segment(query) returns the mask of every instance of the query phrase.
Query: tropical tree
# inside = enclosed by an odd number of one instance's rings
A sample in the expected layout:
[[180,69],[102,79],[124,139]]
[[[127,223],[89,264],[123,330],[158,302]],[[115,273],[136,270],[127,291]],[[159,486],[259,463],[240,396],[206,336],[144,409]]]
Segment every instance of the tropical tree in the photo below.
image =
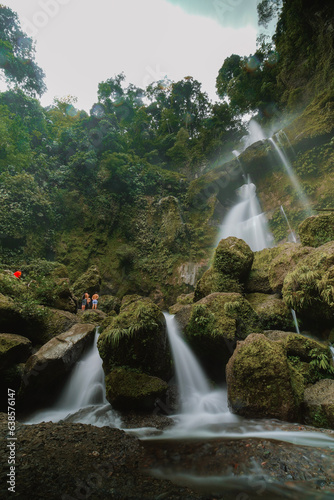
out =
[[18,17],[11,9],[3,5],[0,5],[0,68],[8,83],[17,86],[32,96],[41,95],[45,92],[46,88],[44,81],[45,76],[42,70],[35,62],[35,48],[32,39],[22,31]]

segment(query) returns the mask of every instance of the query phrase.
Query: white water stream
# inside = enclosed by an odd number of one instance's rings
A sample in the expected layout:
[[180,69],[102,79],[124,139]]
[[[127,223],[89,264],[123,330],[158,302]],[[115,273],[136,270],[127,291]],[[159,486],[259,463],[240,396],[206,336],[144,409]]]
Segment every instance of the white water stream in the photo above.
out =
[[262,211],[256,193],[256,186],[249,181],[240,187],[237,191],[239,199],[235,205],[230,210],[222,222],[218,237],[217,245],[221,239],[233,236],[242,239],[248,244],[253,251],[257,251],[273,246],[273,237],[269,230],[267,219],[265,215]]
[[91,424],[100,427],[107,425],[114,427],[120,427],[121,421],[108,402],[106,398],[105,391],[104,374],[102,366],[102,362],[97,347],[98,331],[97,329],[93,344],[87,351],[81,360],[76,363],[57,401],[48,409],[39,411],[29,417],[25,424],[32,424],[44,421],[58,422],[61,420]]

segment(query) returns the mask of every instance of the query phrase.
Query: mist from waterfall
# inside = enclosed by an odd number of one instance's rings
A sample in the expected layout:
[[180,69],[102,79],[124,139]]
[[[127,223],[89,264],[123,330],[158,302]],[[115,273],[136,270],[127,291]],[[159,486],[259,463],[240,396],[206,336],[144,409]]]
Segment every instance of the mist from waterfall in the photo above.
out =
[[253,251],[258,251],[273,246],[273,237],[269,229],[268,222],[266,216],[262,211],[256,193],[256,186],[248,179],[248,183],[244,184],[237,190],[238,200],[234,206],[232,207],[223,220],[219,231],[217,243],[222,239],[232,236],[242,239],[248,244]]

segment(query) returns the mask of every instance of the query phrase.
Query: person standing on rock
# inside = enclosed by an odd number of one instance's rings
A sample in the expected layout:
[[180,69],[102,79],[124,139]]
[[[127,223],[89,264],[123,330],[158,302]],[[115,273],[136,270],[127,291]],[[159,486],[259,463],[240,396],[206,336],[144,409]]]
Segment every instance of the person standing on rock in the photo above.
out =
[[89,304],[91,299],[90,298],[88,293],[86,292],[85,292],[82,297],[82,311],[85,311]]
[[97,309],[98,300],[99,296],[97,293],[96,291],[92,297],[92,309]]

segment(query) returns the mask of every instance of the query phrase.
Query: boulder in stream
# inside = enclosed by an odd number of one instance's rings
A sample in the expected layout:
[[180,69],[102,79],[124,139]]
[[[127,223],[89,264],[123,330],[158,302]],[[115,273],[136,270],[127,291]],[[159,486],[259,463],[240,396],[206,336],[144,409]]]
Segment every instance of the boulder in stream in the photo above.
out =
[[88,344],[93,340],[95,329],[95,325],[89,324],[76,324],[69,330],[59,335],[48,342],[44,345],[26,361],[20,393],[20,403],[25,408],[30,408],[36,405],[50,401],[56,392],[61,386],[65,376],[80,357]]

